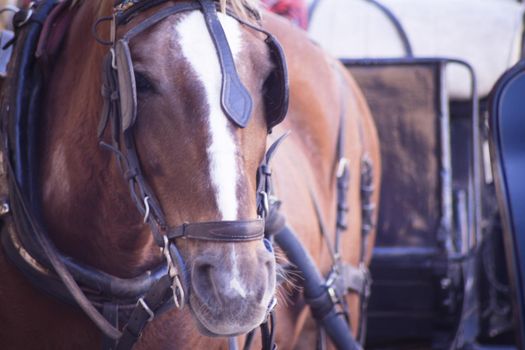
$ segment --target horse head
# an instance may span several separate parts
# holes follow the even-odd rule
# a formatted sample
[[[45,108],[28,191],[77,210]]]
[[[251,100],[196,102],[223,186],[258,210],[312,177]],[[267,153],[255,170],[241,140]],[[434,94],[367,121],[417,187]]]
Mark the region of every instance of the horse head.
[[[268,130],[284,117],[284,113],[273,113],[277,108],[268,102],[268,95],[285,91],[284,81],[276,88],[273,81],[283,68],[279,57],[275,58],[276,43],[265,33],[241,19],[218,11],[212,1],[182,3],[169,1],[146,1],[142,2],[125,2],[117,7],[111,21],[112,46],[103,63],[103,93],[105,100],[98,132],[101,143],[114,152],[93,154],[91,167],[97,167],[108,180],[100,181],[113,187],[98,190],[99,197],[88,215],[102,215],[99,224],[102,231],[96,245],[104,254],[91,247],[92,256],[84,251],[84,260],[123,275],[129,275],[123,262],[133,260],[133,271],[144,270],[163,257],[152,242],[156,242],[168,259],[170,273],[177,274],[176,299],[187,301],[201,332],[208,335],[229,336],[248,332],[263,322],[274,299],[276,284],[275,258],[270,244],[263,239],[264,223],[257,174],[264,157]],[[74,150],[61,148],[61,152],[51,152],[51,161],[72,168],[78,160],[72,159]],[[44,202],[54,202],[56,187],[51,191],[44,186]],[[86,242],[85,250],[89,251],[93,241],[92,237],[77,237]],[[57,244],[66,250],[68,238],[58,237]],[[53,227],[54,215],[48,208],[46,221]],[[49,168],[50,177],[58,170]],[[117,155],[108,162],[109,153]],[[55,232],[64,228],[55,224]],[[65,157],[72,162],[59,162]],[[60,210],[73,210],[65,205]],[[48,136],[48,145],[55,142]]]

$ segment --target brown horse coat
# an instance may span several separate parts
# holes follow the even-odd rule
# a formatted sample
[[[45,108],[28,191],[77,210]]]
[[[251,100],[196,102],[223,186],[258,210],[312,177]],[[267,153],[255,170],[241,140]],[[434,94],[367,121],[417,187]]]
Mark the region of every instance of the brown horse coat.
[[[340,64],[307,38],[305,34],[281,18],[267,14],[265,24],[279,39],[285,50],[289,69],[291,100],[287,119],[275,131],[276,136],[283,130],[292,130],[291,134],[278,153],[273,164],[277,192],[283,203],[283,209],[288,223],[293,227],[324,273],[328,272],[332,262],[329,253],[319,231],[319,225],[308,189],[312,188],[323,210],[325,224],[329,228],[335,227],[336,201],[335,193],[336,143],[343,99],[346,106],[345,121],[345,132],[346,136],[345,155],[350,163],[350,187],[348,195],[350,205],[349,226],[341,241],[341,251],[345,261],[358,266],[361,242],[360,167],[361,158],[366,154],[372,159],[375,174],[381,174],[378,139],[371,115],[365,100],[355,82]],[[315,325],[309,315],[301,316],[309,313],[302,302],[293,300],[294,304],[285,309],[286,303],[280,303],[278,318],[279,325],[278,344],[285,349],[295,348],[300,349],[313,348],[315,343]],[[351,295],[348,300],[351,307],[351,318],[354,332],[359,319],[357,295]],[[366,261],[369,261],[374,240],[374,234],[369,238]],[[379,188],[379,176],[374,176],[375,189]],[[374,195],[374,203],[378,203],[379,195],[377,190]]]
[[[322,270],[328,272],[330,265],[329,255],[318,229],[318,222],[308,188],[312,189],[321,206],[327,227],[335,227],[335,151],[342,100],[345,105],[346,156],[351,163],[351,178],[349,194],[350,225],[340,244],[345,260],[358,265],[361,235],[360,184],[360,161],[365,153],[373,160],[375,174],[381,174],[377,136],[366,103],[354,82],[339,64],[309,40],[302,31],[280,18],[264,13],[264,25],[277,36],[285,50],[289,69],[291,98],[288,116],[285,122],[274,130],[273,136],[288,130],[293,132],[279,151],[273,163],[276,191],[283,204],[283,211],[289,224],[293,227]],[[72,212],[92,211],[88,197],[95,204],[103,194],[111,199],[114,206],[121,207],[118,227],[109,227],[108,232],[125,230],[127,226],[138,232],[148,231],[140,225],[140,218],[129,205],[129,198],[121,195],[127,191],[123,182],[111,182],[120,176],[107,176],[111,157],[100,157],[96,134],[99,111],[93,106],[101,106],[98,84],[80,84],[82,80],[100,76],[102,58],[106,49],[94,43],[87,31],[97,14],[96,6],[86,5],[75,15],[63,49],[50,76],[46,99],[46,111],[42,118],[42,175],[43,197],[53,194],[65,202],[44,202],[48,218],[60,218],[65,203]],[[100,347],[100,332],[77,308],[66,305],[34,289],[7,260],[0,250],[0,298],[6,302],[0,303],[0,343],[3,349],[95,349]],[[93,216],[91,221],[78,220],[73,217],[49,224],[54,228],[53,238],[58,247],[72,256],[106,271],[125,277],[140,273],[158,262],[159,256],[151,254],[155,248],[147,232],[124,240],[108,235],[97,235],[96,224],[100,221],[112,222],[111,217]],[[145,330],[136,349],[210,349],[227,348],[224,338],[209,338],[198,333],[187,307],[184,311],[172,311],[153,321]],[[316,334],[314,324],[298,294],[283,292],[287,297],[279,299],[277,343],[281,349],[314,348]],[[350,296],[351,316],[354,330],[359,319],[357,296]],[[72,169],[68,158],[77,155],[80,148],[85,165],[98,165]],[[50,140],[58,138],[69,144],[67,149],[55,148]],[[45,163],[57,151],[61,161],[50,164]],[[86,236],[91,238],[81,247],[75,242]],[[75,128],[91,131],[89,135],[74,132]],[[67,81],[61,78],[72,75],[76,78]],[[112,194],[102,193],[109,188],[115,189]],[[60,177],[67,172],[68,182]],[[373,182],[378,189],[379,177]],[[107,216],[114,212],[108,207]],[[368,252],[373,244],[371,236]],[[61,235],[66,230],[71,234]]]

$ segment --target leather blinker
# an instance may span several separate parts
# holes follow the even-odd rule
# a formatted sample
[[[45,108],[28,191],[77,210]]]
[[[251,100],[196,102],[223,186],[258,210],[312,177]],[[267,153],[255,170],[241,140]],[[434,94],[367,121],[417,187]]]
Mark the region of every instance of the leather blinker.
[[[289,89],[287,67],[283,50],[275,37],[268,33],[266,41],[274,68],[264,83],[264,97],[265,111],[267,122],[268,130],[271,130],[275,126],[282,122],[287,114],[289,102]]]
[[[216,12],[215,6],[212,2],[204,0],[199,2],[206,21],[207,27],[217,52],[222,72],[221,97],[221,105],[224,112],[235,125],[242,128],[246,127],[251,117],[253,103],[252,98],[238,76],[232,54],[225,34]],[[240,23],[246,25],[250,28],[263,33],[267,36],[266,41],[272,63],[274,67],[264,83],[263,100],[268,131],[284,120],[288,109],[289,93],[287,70],[284,53],[276,38],[264,30],[249,24],[237,18]],[[116,76],[118,83],[118,103],[120,111],[121,131],[125,132],[136,123],[138,104],[135,77],[128,41],[154,23],[141,23],[127,34],[124,38],[117,41],[114,45],[113,61],[116,69],[111,70]],[[165,12],[158,20],[166,17],[171,13]],[[183,10],[193,10],[194,4]]]
[[[135,123],[137,115],[137,94],[134,70],[129,48],[127,41],[123,40],[119,40],[115,46],[115,58],[117,67],[119,94],[122,131],[125,131],[131,127]]]

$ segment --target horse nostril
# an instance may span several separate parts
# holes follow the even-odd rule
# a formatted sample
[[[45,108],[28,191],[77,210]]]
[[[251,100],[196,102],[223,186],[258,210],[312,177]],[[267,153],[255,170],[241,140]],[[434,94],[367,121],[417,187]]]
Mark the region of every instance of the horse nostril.
[[[265,288],[261,287],[262,288],[258,288],[256,294],[256,301],[259,303],[261,303],[264,297],[266,291]]]
[[[194,291],[200,298],[205,300],[210,298],[210,293],[214,293],[216,288],[215,284],[213,280],[213,274],[214,266],[208,262],[204,261],[194,263],[192,274],[192,283]]]
[[[196,264],[195,268],[198,275],[201,276],[209,276],[211,273],[211,269],[212,271],[213,267],[211,264],[207,263],[203,263],[199,264]]]
[[[264,249],[259,243],[254,246],[257,250],[250,254],[239,250],[235,255],[228,250],[223,254],[203,254],[195,259],[192,265],[191,275],[192,279],[191,283],[194,295],[198,300],[207,304],[222,305],[228,305],[232,303],[247,303],[256,301],[257,304],[266,303],[266,296],[273,294],[275,286],[275,258],[270,242],[266,240]]]

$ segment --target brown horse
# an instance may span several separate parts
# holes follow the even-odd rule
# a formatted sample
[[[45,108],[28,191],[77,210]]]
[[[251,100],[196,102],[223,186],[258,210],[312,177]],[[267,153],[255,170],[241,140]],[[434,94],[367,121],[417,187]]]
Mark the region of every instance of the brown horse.
[[[200,11],[190,11],[169,16],[130,41],[130,51],[135,73],[138,107],[133,133],[142,170],[170,226],[191,223],[236,220],[252,220],[257,217],[256,176],[267,146],[268,117],[265,108],[263,84],[275,68],[261,34],[224,15],[219,16],[241,79],[253,99],[251,119],[244,129],[229,120],[221,108],[221,72],[216,52]],[[113,0],[72,2],[70,24],[61,49],[46,72],[44,107],[39,126],[39,179],[43,219],[48,235],[60,251],[80,262],[121,278],[129,278],[139,275],[161,263],[163,257],[142,214],[137,211],[113,153],[100,148],[97,132],[103,103],[100,90],[104,58],[109,51],[88,34],[96,20],[113,13]],[[341,239],[341,253],[345,261],[358,266],[361,248],[360,164],[364,157],[371,159],[375,174],[380,174],[377,136],[366,103],[354,82],[336,61],[328,57],[298,29],[284,20],[263,11],[263,27],[275,34],[283,46],[288,64],[290,87],[290,105],[286,120],[274,129],[271,139],[287,130],[293,131],[273,160],[275,192],[283,203],[281,211],[324,274],[331,268],[329,250],[319,231],[319,219],[314,203],[318,205],[326,226],[334,228],[336,219],[336,198],[337,146],[340,118],[344,118],[344,157],[349,160],[351,177],[347,197],[350,208],[348,229]],[[189,307],[164,313],[148,324],[134,349],[227,349],[225,337],[244,334],[263,322],[275,291],[276,269],[274,256],[261,240],[224,243],[179,238],[177,245],[186,266],[189,282],[185,286]],[[101,347],[101,332],[79,309],[62,303],[34,288],[0,252],[0,272],[3,278],[0,287],[0,343],[3,349],[95,349]],[[277,343],[281,349],[314,348],[317,329],[299,293],[285,281],[277,307]],[[119,27],[115,37],[121,37],[137,24],[176,2],[168,1],[136,14],[127,24]],[[359,321],[359,296],[350,294],[348,300],[354,332]],[[104,36],[111,31],[102,23],[97,32]],[[374,238],[372,234],[366,246],[372,247]],[[108,137],[112,130],[105,128],[103,137]],[[378,176],[372,182],[378,188]]]

